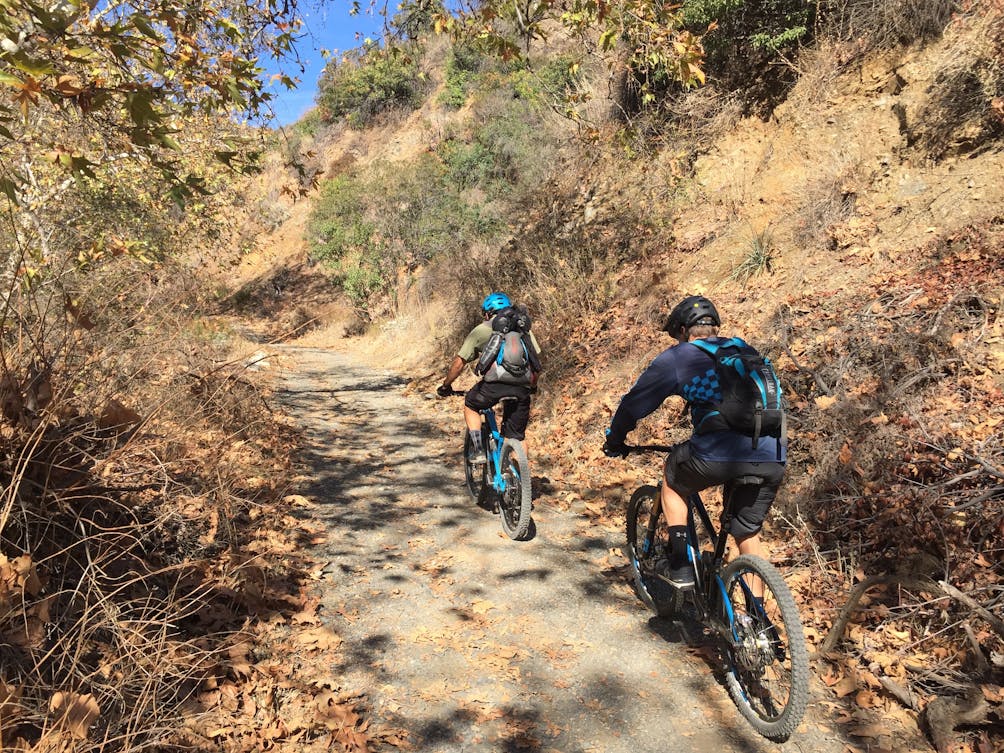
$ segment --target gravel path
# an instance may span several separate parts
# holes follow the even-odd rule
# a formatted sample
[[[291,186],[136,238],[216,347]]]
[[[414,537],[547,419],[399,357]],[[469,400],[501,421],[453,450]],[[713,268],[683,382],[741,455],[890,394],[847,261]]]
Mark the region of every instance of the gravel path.
[[[535,751],[570,753],[745,752],[786,750],[840,753],[847,743],[811,715],[833,715],[832,709],[816,702],[797,734],[783,747],[761,739],[742,720],[714,673],[713,660],[694,626],[656,619],[647,612],[627,586],[620,531],[593,527],[583,515],[538,504],[534,514],[536,535],[526,543],[506,539],[495,516],[477,507],[466,492],[459,455],[460,403],[428,400],[405,393],[405,380],[388,372],[376,372],[335,351],[288,347],[295,366],[286,374],[280,400],[305,433],[307,448],[297,490],[314,501],[331,535],[316,555],[330,563],[322,587],[322,615],[343,640],[340,664],[331,668],[347,688],[366,692],[372,724],[404,730],[412,749],[432,753]]]

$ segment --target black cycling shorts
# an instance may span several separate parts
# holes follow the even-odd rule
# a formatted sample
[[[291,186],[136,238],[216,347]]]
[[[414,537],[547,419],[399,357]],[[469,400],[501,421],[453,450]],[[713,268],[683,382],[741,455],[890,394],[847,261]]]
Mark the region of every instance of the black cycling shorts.
[[[731,532],[738,540],[758,533],[778,491],[785,469],[785,464],[778,462],[727,462],[709,461],[694,457],[688,441],[674,447],[667,458],[664,471],[667,485],[685,499],[692,494],[714,486],[727,485],[733,479],[741,476],[754,475],[764,478],[765,482],[761,486],[745,485],[738,488],[734,502]]]
[[[530,387],[496,382],[488,382],[480,381],[466,391],[465,406],[478,411],[491,407],[503,400],[502,420],[500,430],[503,437],[524,440],[529,419],[531,403]],[[516,398],[513,400],[504,400],[502,398]]]

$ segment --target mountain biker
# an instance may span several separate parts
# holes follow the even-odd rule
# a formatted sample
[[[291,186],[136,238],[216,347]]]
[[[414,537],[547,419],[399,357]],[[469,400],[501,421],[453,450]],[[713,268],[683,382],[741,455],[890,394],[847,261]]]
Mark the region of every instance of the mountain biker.
[[[784,473],[786,458],[786,437],[760,437],[755,449],[749,436],[726,430],[692,435],[687,441],[674,446],[666,460],[661,491],[661,502],[669,530],[669,568],[667,579],[679,589],[693,588],[695,575],[686,553],[687,498],[694,493],[748,475],[764,478],[763,485],[742,485],[737,488],[731,530],[741,554],[761,554],[760,529],[776,495]],[[624,457],[630,452],[624,441],[640,420],[653,412],[670,396],[678,396],[687,401],[693,426],[697,426],[713,406],[701,398],[715,372],[713,363],[705,352],[692,344],[691,340],[706,339],[713,343],[725,340],[717,336],[721,320],[712,302],[703,296],[687,296],[671,310],[663,329],[680,342],[656,357],[621,400],[607,430],[603,451],[608,457]]]
[[[467,390],[464,403],[464,415],[471,441],[469,463],[486,463],[482,441],[480,411],[495,405],[504,398],[513,397],[515,401],[506,400],[503,404],[501,431],[503,437],[523,440],[529,419],[531,400],[531,391],[535,388],[536,372],[530,385],[480,381]],[[440,396],[451,395],[451,384],[461,373],[466,364],[476,359],[484,349],[493,333],[491,320],[499,313],[514,306],[509,296],[501,292],[492,292],[486,296],[481,305],[483,321],[470,331],[448,368],[444,381],[436,390]],[[532,332],[527,333],[531,345],[539,357],[540,349]]]

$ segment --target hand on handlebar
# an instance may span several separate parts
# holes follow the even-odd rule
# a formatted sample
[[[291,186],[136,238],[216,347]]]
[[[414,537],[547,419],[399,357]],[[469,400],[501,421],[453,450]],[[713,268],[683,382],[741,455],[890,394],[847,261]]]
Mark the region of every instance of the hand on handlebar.
[[[618,457],[622,458],[627,457],[631,450],[631,448],[623,443],[615,444],[611,443],[608,438],[604,443],[602,449],[604,453],[607,457]]]
[[[633,453],[645,453],[652,452],[661,453],[670,452],[674,449],[672,446],[656,445],[629,445],[625,443],[617,444],[613,444],[607,439],[602,447],[604,454],[608,457],[617,457],[624,458]]]

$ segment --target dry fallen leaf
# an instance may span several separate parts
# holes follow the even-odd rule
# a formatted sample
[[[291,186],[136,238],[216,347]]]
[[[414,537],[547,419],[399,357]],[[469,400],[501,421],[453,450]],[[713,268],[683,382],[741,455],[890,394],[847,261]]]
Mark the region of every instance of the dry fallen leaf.
[[[86,739],[89,728],[97,719],[100,715],[100,707],[92,694],[81,695],[73,692],[65,692],[59,691],[54,694],[50,701],[50,710],[54,715],[55,719],[54,726],[63,727],[76,739]]]

